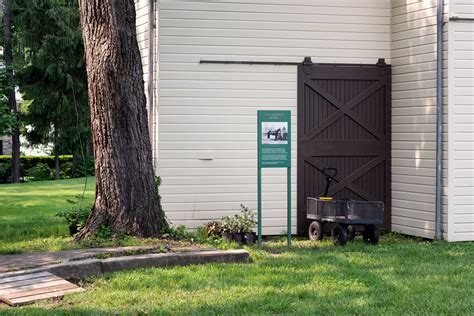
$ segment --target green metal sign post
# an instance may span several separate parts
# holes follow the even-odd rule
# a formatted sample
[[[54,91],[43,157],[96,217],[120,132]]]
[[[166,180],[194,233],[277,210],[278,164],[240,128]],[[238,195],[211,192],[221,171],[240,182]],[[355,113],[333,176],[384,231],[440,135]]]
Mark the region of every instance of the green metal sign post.
[[[258,205],[258,243],[260,250],[262,247],[262,168],[287,168],[287,229],[288,247],[291,247],[291,111],[266,111],[258,111],[257,135],[258,149]]]

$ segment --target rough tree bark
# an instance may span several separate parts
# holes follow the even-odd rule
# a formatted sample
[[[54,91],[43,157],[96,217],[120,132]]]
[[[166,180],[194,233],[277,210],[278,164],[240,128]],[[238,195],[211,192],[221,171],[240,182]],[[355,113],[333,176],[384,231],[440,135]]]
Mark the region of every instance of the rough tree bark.
[[[85,49],[95,162],[96,178],[96,198],[90,215],[85,226],[77,236],[76,241],[93,236],[103,223],[108,225],[114,234],[127,234],[138,237],[159,237],[161,224],[159,209],[154,189],[154,176],[151,147],[148,129],[142,65],[136,36],[134,0],[80,0],[79,2]]]
[[[4,35],[4,51],[5,65],[7,68],[7,75],[11,83],[14,83],[13,63],[12,40],[11,22],[12,16],[12,0],[5,0],[4,5],[4,18],[5,22]],[[19,125],[16,123],[12,136],[12,169],[11,182],[16,183],[20,182],[20,134]],[[8,96],[8,101],[10,108],[14,113],[18,112],[16,100],[15,86],[13,86]]]

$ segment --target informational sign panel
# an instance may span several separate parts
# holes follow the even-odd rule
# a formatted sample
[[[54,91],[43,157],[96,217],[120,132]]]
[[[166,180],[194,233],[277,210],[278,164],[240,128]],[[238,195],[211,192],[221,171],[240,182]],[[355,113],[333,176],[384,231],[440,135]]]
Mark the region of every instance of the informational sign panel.
[[[258,111],[258,164],[259,168],[289,168],[291,165],[291,111]]]
[[[258,118],[257,129],[258,155],[258,239],[259,248],[262,247],[262,175],[261,168],[287,168],[287,230],[288,246],[291,247],[291,111],[274,111],[262,110],[257,113]]]

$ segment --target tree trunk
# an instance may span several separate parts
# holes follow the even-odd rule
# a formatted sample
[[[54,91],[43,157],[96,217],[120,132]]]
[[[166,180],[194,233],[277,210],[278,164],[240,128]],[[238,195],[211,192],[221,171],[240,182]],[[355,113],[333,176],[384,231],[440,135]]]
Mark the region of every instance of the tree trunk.
[[[56,151],[55,154],[54,158],[55,170],[55,180],[59,180],[60,178],[60,162],[59,155]]]
[[[76,176],[76,172],[77,166],[80,161],[82,156],[80,150],[77,150],[77,148],[73,154],[73,159],[72,166],[71,177],[75,178]]]
[[[60,178],[60,163],[58,147],[58,133],[56,125],[54,125],[54,157],[55,175],[55,180],[59,180]]]
[[[3,25],[3,0],[0,0],[0,25],[4,26]]]
[[[136,16],[134,0],[103,0],[99,1],[79,0],[85,50],[94,151],[96,178],[96,197],[91,213],[84,228],[75,239],[78,240],[93,236],[104,223],[110,227],[114,235],[127,234],[138,237],[159,237],[161,224],[160,213],[154,188],[154,176],[151,147],[148,129],[142,65],[136,36],[135,21]]]
[[[86,147],[85,154],[87,157],[92,156],[94,151],[93,150],[93,143],[89,141],[86,143]]]
[[[7,69],[8,78],[10,83],[14,82],[13,63],[12,40],[11,24],[12,14],[12,0],[5,0],[4,5],[4,17],[5,21],[4,38],[4,51],[5,65]],[[12,140],[12,171],[11,182],[16,183],[20,182],[20,133],[19,126],[17,123],[13,131]],[[14,83],[8,97],[8,101],[11,111],[17,114],[18,110],[16,101],[15,86]]]

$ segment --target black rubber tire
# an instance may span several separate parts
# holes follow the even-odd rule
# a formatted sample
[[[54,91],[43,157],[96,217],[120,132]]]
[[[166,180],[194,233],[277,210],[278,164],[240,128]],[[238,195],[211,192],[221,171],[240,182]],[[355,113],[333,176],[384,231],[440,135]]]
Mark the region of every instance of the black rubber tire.
[[[347,228],[348,236],[348,240],[352,241],[353,240],[355,239],[356,233],[356,227],[353,225],[348,225]]]
[[[331,239],[334,245],[338,245],[342,246],[346,244],[348,239],[347,228],[339,224],[337,224],[333,227],[332,232]]]
[[[378,244],[379,240],[379,232],[376,226],[371,224],[366,226],[364,231],[363,234],[363,239],[365,243],[370,244]]]
[[[319,241],[323,239],[323,226],[321,222],[317,221],[313,221],[310,225],[308,231],[310,240],[315,240]]]

